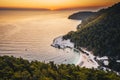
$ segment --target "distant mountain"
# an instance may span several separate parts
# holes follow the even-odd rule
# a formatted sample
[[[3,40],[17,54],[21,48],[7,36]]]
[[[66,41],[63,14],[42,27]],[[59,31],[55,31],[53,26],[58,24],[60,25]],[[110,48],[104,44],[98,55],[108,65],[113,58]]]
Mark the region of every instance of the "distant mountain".
[[[120,59],[120,2],[106,9],[103,9],[95,13],[89,12],[85,13],[85,12],[74,14],[75,17],[70,19],[83,19],[81,18],[82,14],[83,16],[87,14],[88,17],[85,18],[80,26],[80,27],[77,31],[73,32],[74,31],[69,32],[68,34],[64,36],[64,39],[71,39],[71,41],[75,43],[75,47],[77,48],[82,47],[87,48],[87,50],[91,51],[95,54],[94,55],[102,57],[103,56],[108,56],[109,58],[109,65],[105,67],[108,67],[116,71],[119,71],[120,73],[120,63],[118,62]],[[80,17],[78,16],[81,15]],[[83,14],[84,13],[86,14]]]
[[[82,20],[88,18],[88,17],[96,15],[96,12],[84,11],[86,12],[78,12],[73,14],[68,17],[68,19],[69,19]]]

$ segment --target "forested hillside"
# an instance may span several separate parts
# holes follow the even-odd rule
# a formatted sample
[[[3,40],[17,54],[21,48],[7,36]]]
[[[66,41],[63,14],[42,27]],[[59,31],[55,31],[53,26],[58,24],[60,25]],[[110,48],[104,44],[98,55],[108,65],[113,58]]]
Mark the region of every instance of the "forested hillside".
[[[91,51],[95,54],[94,55],[102,57],[103,56],[108,56],[109,58],[109,62],[110,62],[108,66],[106,67],[108,67],[115,70],[120,72],[120,63],[116,61],[119,60],[120,60],[120,2],[116,4],[111,7],[107,8],[108,9],[103,9],[97,12],[97,15],[87,18],[89,19],[83,20],[83,23],[82,23],[80,28],[76,31],[74,32],[72,31],[68,33],[68,34],[64,36],[64,39],[69,39],[67,38],[71,39],[71,41],[75,43],[75,47],[77,48],[82,47],[87,48],[87,50]]]
[[[115,73],[111,72],[106,72],[99,70],[91,69],[81,68],[78,66],[68,64],[68,65],[63,64],[59,65],[57,65],[52,62],[48,63],[44,63],[36,61],[29,62],[28,60],[25,60],[21,58],[17,58],[13,57],[3,56],[4,57],[0,57],[0,80],[120,80],[120,76],[117,76]]]

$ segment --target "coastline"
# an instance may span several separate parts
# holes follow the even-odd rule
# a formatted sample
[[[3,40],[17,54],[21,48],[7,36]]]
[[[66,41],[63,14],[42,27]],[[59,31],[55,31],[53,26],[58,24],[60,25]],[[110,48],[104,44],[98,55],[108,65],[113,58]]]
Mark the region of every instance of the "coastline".
[[[95,57],[92,53],[88,51],[83,48],[80,49],[82,50],[79,50],[75,48],[74,47],[74,43],[70,42],[70,40],[69,39],[65,40],[63,40],[62,36],[55,38],[53,41],[52,45],[50,45],[56,48],[63,49],[68,48],[73,49],[79,53],[80,55],[78,61],[74,64],[80,66],[80,67],[93,68],[98,68],[99,64],[95,61],[94,57],[95,59]]]

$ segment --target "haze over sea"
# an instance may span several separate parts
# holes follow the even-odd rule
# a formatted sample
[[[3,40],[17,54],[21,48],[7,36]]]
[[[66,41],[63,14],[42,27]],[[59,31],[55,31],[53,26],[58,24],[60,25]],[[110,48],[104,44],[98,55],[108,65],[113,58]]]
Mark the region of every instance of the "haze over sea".
[[[18,11],[12,10],[1,10],[0,13],[0,56],[5,55],[12,55],[16,57],[21,57],[25,59],[32,60],[36,60],[48,62],[50,61],[54,61],[54,62],[59,64],[62,63],[69,64],[67,63],[73,64],[71,63],[76,63],[79,57],[78,54],[73,51],[68,49],[64,50],[57,49],[52,47],[51,45],[53,41],[53,39],[61,35],[63,35],[72,30],[76,30],[76,26],[81,22],[79,21],[71,20],[67,19],[68,16],[76,11],[36,11],[22,11],[16,10]]]

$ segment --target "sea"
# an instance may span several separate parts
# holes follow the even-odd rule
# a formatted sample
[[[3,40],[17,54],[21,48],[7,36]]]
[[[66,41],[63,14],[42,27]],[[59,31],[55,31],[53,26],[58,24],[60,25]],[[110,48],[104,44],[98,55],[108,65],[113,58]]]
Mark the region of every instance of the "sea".
[[[21,57],[30,61],[34,61],[37,60],[43,62],[48,62],[53,61],[57,64],[76,64],[79,59],[80,54],[70,49],[58,49],[51,46],[51,45],[56,37],[62,36],[66,34],[70,31],[75,31],[78,24],[80,24],[80,21],[78,20],[72,20],[68,19],[68,16],[76,12],[79,12],[76,10],[50,11],[46,11],[40,10],[42,11],[38,11],[12,10],[0,10],[0,56],[5,56],[3,55],[18,57],[18,58]]]

